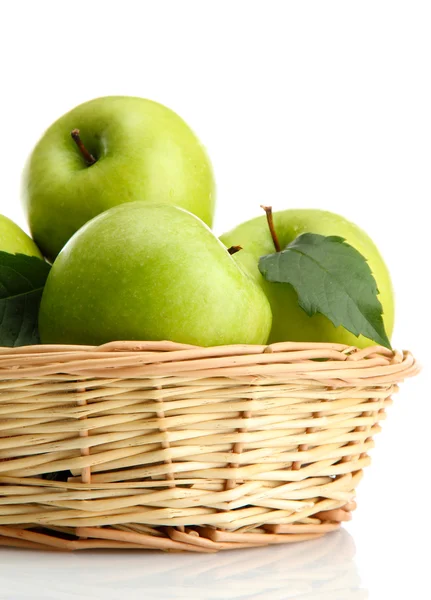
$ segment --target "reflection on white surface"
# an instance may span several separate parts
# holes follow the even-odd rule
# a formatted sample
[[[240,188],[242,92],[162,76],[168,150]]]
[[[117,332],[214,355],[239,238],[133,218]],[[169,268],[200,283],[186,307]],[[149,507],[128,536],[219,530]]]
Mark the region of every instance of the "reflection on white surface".
[[[266,548],[230,551],[213,554],[172,554],[148,552],[124,552],[50,553],[9,549],[0,549],[0,598],[6,600],[24,599],[29,600],[92,600],[96,599],[113,600],[126,599],[165,600],[285,600],[289,599],[312,600],[365,600],[369,594],[362,588],[354,561],[355,549],[352,537],[347,531],[341,530],[316,540]]]

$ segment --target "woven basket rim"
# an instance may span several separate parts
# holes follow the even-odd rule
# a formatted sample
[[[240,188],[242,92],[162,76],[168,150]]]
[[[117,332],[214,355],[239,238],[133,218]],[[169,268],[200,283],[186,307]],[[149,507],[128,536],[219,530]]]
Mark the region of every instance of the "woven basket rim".
[[[267,345],[235,345],[203,347],[164,341],[118,341],[96,346],[62,345],[38,345],[13,348],[0,347],[0,379],[18,379],[59,374],[87,375],[93,377],[104,376],[110,372],[121,378],[136,375],[196,377],[263,377],[319,381],[331,386],[350,385],[397,383],[418,373],[421,368],[410,351],[391,350],[379,345],[362,348],[334,343],[284,342]]]

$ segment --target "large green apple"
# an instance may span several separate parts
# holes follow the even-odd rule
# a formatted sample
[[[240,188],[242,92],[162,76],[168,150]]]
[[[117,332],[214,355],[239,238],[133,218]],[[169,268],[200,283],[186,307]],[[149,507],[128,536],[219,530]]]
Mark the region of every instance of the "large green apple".
[[[271,283],[265,280],[258,269],[259,257],[275,252],[274,245],[267,223],[266,217],[263,215],[240,225],[220,238],[225,245],[240,244],[243,248],[237,259],[259,283],[269,299],[273,314],[273,323],[269,342],[286,341],[335,342],[365,347],[374,343],[363,336],[356,337],[341,326],[336,328],[326,317],[319,314],[310,317],[299,307],[296,293],[289,284],[279,283]],[[390,276],[384,261],[374,243],[366,233],[353,223],[338,215],[327,211],[307,209],[277,211],[273,216],[275,229],[282,249],[302,233],[314,233],[326,236],[333,235],[341,236],[367,259],[379,290],[379,299],[383,307],[383,317],[387,336],[391,337],[394,321],[394,306],[393,291]]]
[[[195,214],[211,227],[215,200],[215,188],[211,165],[203,146],[185,122],[174,112],[158,103],[141,98],[113,96],[99,98],[82,104],[60,118],[49,128],[36,146],[28,162],[23,178],[23,198],[32,234],[37,244],[48,258],[53,259],[73,234],[91,218],[118,204],[134,201],[147,201],[177,205]]]
[[[42,258],[42,255],[33,240],[12,221],[3,215],[0,215],[0,250],[12,254],[23,254]]]
[[[96,345],[115,340],[168,340],[205,346],[241,343],[266,343],[270,331],[272,315],[267,298],[259,286],[236,262],[236,256],[231,255],[203,222],[189,212],[177,207],[137,202],[118,206],[96,217],[73,236],[54,262],[42,298],[39,320],[41,340],[46,343],[85,344]]]

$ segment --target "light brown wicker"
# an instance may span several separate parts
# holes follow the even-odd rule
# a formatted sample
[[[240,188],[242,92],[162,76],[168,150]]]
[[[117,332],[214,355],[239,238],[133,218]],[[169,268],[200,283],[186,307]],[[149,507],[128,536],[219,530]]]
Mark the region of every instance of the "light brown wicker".
[[[411,354],[375,347],[362,350],[338,344],[280,343],[269,346],[232,346],[203,348],[166,342],[118,342],[99,347],[65,346],[38,346],[0,349],[0,545],[65,550],[104,548],[182,550],[204,552],[298,541],[319,537],[349,519],[362,469],[371,462],[367,454],[398,382],[419,370]],[[66,481],[51,481],[42,475],[71,470]]]

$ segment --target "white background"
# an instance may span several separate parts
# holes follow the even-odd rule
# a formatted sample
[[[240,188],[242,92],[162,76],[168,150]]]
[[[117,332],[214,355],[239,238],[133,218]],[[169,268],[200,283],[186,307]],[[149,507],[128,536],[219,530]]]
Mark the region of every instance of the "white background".
[[[217,234],[258,213],[261,202],[276,208],[311,207],[337,211],[365,228],[379,246],[392,272],[397,298],[397,322],[393,342],[396,347],[411,349],[426,367],[430,334],[430,229],[429,210],[431,195],[431,10],[428,1],[241,1],[237,0],[165,1],[13,1],[0,4],[1,118],[0,151],[1,178],[0,211],[26,227],[20,204],[20,178],[23,164],[42,131],[65,112],[85,100],[108,94],[137,95],[163,102],[180,114],[197,132],[211,155],[218,183]],[[386,600],[394,597],[429,598],[428,584],[430,519],[427,493],[430,446],[430,402],[426,368],[420,377],[404,386],[395,402],[373,454],[373,463],[359,489],[359,509],[344,533],[308,546],[270,549],[198,558],[167,555],[109,555],[57,556],[0,550],[0,598],[137,598],[281,598]],[[324,594],[321,582],[327,577],[338,590]],[[196,564],[201,569],[197,585],[191,576]]]

